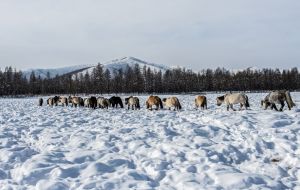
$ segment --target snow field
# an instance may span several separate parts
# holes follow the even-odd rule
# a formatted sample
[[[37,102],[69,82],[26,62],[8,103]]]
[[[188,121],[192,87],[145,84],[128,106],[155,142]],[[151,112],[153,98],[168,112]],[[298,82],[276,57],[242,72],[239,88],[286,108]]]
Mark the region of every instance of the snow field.
[[[216,94],[208,94],[208,110],[194,110],[194,95],[177,95],[184,109],[178,112],[166,110],[150,111],[145,108],[144,102],[148,96],[139,96],[142,106],[141,110],[113,109],[96,109],[82,108],[37,106],[37,98],[15,99],[0,99],[1,106],[0,119],[0,189],[131,189],[298,189],[300,184],[300,109],[296,107],[289,111],[286,106],[284,112],[277,112],[260,108],[260,100],[267,94],[263,93],[249,93],[250,110],[236,111],[226,111],[225,104],[220,107],[215,105]],[[298,106],[300,102],[300,93],[292,93],[292,97]]]

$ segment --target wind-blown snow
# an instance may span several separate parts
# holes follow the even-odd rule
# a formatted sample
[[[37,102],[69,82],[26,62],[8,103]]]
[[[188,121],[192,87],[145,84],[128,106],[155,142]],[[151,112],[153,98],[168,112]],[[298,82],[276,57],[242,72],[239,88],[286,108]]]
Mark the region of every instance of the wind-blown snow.
[[[142,103],[142,110],[112,109],[107,110],[83,108],[37,106],[37,98],[15,99],[0,99],[1,106],[0,119],[0,187],[6,189],[12,188],[19,189],[169,189],[294,189],[300,186],[300,108],[295,108],[281,112],[260,109],[259,102],[266,94],[249,94],[251,110],[227,112],[225,106],[215,107],[215,98],[217,94],[208,95],[209,110],[195,110],[193,104],[195,95],[181,95],[177,97],[182,102],[183,110],[178,112],[166,110],[148,111]],[[291,93],[296,104],[300,104],[300,93]],[[146,96],[140,96],[141,102],[145,102]]]

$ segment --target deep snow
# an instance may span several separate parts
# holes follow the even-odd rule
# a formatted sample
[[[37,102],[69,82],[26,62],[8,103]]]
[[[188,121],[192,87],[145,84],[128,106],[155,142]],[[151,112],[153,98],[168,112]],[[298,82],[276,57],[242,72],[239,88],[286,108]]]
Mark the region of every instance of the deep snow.
[[[224,105],[220,107],[215,105],[215,98],[218,94],[208,94],[208,110],[194,110],[194,95],[183,95],[177,96],[182,104],[183,110],[178,112],[166,110],[152,111],[146,110],[144,103],[147,96],[140,96],[142,104],[142,109],[136,111],[124,109],[111,109],[107,110],[83,108],[37,106],[37,98],[13,99],[0,99],[1,106],[0,117],[0,189],[127,189],[276,189],[297,189],[300,185],[300,109],[296,107],[290,111],[285,108],[284,112],[277,112],[269,110],[262,110],[259,103],[266,93],[248,94],[250,100],[251,110],[235,111],[227,111]],[[298,106],[300,102],[300,93],[292,93],[293,98]]]

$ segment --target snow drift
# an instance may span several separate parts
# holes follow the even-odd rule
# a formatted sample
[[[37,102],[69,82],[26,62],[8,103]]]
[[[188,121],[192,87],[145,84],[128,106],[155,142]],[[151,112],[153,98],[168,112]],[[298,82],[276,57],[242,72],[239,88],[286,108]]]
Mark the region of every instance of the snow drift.
[[[0,99],[1,106],[0,119],[0,187],[6,189],[134,189],[294,189],[300,185],[300,140],[299,136],[300,126],[300,108],[295,108],[290,111],[278,112],[260,109],[259,102],[266,94],[249,94],[251,109],[242,111],[226,111],[225,107],[215,107],[215,99],[217,94],[208,95],[208,110],[194,110],[194,95],[182,95],[178,97],[182,104],[184,110],[178,112],[166,110],[148,111],[142,103],[142,109],[136,111],[124,109],[94,109],[82,108],[37,106],[37,98],[13,99]],[[295,103],[300,104],[300,93],[292,93]],[[141,103],[145,102],[147,96],[141,96]]]

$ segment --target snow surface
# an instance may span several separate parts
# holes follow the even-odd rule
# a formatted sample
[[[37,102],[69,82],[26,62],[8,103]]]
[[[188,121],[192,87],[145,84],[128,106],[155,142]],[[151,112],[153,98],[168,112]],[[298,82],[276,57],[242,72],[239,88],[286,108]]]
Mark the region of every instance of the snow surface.
[[[142,104],[142,109],[136,111],[124,109],[93,110],[88,108],[57,107],[37,106],[37,98],[13,99],[0,99],[1,106],[0,119],[0,189],[141,189],[300,189],[300,111],[299,107],[281,112],[260,109],[259,101],[267,94],[263,93],[249,94],[251,110],[235,111],[226,111],[225,106],[217,107],[215,103],[216,94],[208,94],[208,110],[195,110],[193,105],[194,95],[178,95],[184,109],[178,112],[166,110],[152,111],[146,110],[144,103],[147,96],[140,96]],[[300,100],[300,93],[291,93],[294,100],[299,106]]]

